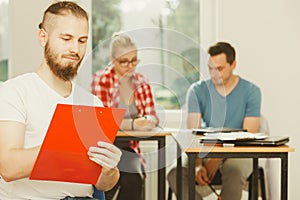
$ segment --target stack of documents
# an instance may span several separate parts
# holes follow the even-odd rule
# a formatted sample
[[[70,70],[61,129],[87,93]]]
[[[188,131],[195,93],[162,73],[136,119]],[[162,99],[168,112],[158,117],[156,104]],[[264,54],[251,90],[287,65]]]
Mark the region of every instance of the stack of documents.
[[[264,139],[268,136],[263,133],[258,133],[240,132],[233,132],[227,133],[221,132],[218,132],[214,133],[204,133],[204,137],[201,138],[202,142],[204,140],[212,140],[227,141],[246,140],[260,139]]]
[[[208,128],[204,128],[194,129],[193,128],[192,133],[198,135],[203,135],[205,133],[222,133],[220,132],[224,133],[239,132],[247,132],[247,130],[246,129],[238,128],[219,127],[206,127]]]

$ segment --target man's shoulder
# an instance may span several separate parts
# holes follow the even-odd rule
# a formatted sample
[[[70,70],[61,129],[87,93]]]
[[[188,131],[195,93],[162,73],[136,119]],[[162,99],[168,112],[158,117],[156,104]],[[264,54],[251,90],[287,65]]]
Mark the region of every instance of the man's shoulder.
[[[211,79],[207,79],[209,80],[200,80],[194,83],[193,83],[191,87],[194,89],[206,89],[212,86],[212,84]]]
[[[37,74],[32,72],[30,73],[25,73],[9,79],[3,83],[19,82],[23,81],[34,80],[37,76]]]
[[[1,88],[13,88],[15,87],[20,89],[23,88],[32,87],[32,85],[34,85],[37,78],[38,77],[36,73],[24,73],[26,74],[19,75],[15,77],[11,78],[7,80],[1,84]]]
[[[23,102],[23,103],[27,100],[25,99],[30,99],[33,95],[33,91],[41,91],[36,88],[43,86],[43,85],[39,79],[38,75],[35,73],[26,73],[9,79],[0,85],[0,99],[6,101],[6,103],[10,102],[12,104],[16,104],[21,105],[18,103]],[[34,94],[38,94],[40,93],[36,93]]]
[[[250,81],[240,77],[240,85],[243,87],[245,87],[251,90],[260,90],[260,88],[254,83]]]

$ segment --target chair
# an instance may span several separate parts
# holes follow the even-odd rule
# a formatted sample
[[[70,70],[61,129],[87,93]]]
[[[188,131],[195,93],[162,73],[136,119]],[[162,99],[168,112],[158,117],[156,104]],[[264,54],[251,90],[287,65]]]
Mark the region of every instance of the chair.
[[[105,195],[103,191],[101,191],[94,187],[93,199],[94,198],[95,198],[99,200],[105,200]]]
[[[262,200],[266,200],[266,193],[265,180],[263,167],[259,167],[258,178],[260,186],[260,190],[258,190],[262,193],[260,195],[262,199]],[[248,177],[247,181],[249,182],[248,191],[248,199],[251,200],[252,198],[252,191],[251,193],[252,189],[252,174]]]
[[[266,191],[265,184],[264,171],[262,167],[259,167],[259,171],[258,178],[260,186],[260,190],[259,191],[261,192],[260,195],[262,199],[262,200],[266,200],[266,194],[265,189]],[[222,185],[221,175],[219,171],[218,172],[214,178],[211,183],[214,186],[218,186]],[[251,193],[252,195],[252,184],[251,186],[252,180],[252,174],[248,177],[247,182],[248,180],[248,199],[251,200],[252,198]],[[171,187],[169,187],[168,192],[168,200],[172,200],[172,192],[173,194]]]
[[[266,186],[265,179],[264,170],[262,166],[259,166],[258,178],[259,186],[259,190],[262,200],[266,200]],[[269,127],[268,123],[266,119],[262,114],[260,118],[260,123],[259,132],[262,133],[269,135]],[[217,186],[223,185],[222,184],[221,174],[218,170],[214,178],[211,182],[212,185]],[[252,195],[252,172],[248,178],[247,177],[248,185],[248,199],[251,200],[252,198],[251,193]],[[172,200],[172,192],[173,194],[171,187],[169,187],[168,192],[168,200]]]

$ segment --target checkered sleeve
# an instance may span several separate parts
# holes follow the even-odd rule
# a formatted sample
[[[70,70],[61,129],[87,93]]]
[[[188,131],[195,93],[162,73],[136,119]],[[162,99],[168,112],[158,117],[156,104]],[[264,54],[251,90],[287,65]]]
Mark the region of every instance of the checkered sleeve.
[[[98,97],[102,101],[104,106],[106,107],[110,107],[109,94],[109,88],[111,87],[111,83],[110,83],[109,79],[108,79],[104,76],[102,71],[98,71],[94,73],[92,82],[91,87],[91,92]]]
[[[153,97],[150,84],[148,82],[143,75],[139,74],[137,74],[137,81],[135,81],[139,83],[136,87],[136,91],[135,95],[137,107],[139,108],[139,114],[143,116],[144,115],[153,115],[157,119],[157,123],[159,123],[159,119],[155,110],[155,106]]]

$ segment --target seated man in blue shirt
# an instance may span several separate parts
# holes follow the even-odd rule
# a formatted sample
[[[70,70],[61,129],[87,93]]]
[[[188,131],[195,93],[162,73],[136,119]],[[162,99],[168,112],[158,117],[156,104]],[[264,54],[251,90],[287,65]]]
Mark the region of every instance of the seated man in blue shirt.
[[[258,131],[260,119],[261,99],[260,89],[252,83],[233,73],[236,67],[235,50],[229,43],[223,42],[219,42],[208,49],[210,57],[208,63],[209,72],[211,77],[209,80],[197,82],[191,86],[187,98],[188,109],[187,124],[187,128],[200,128],[202,119],[208,127],[219,127],[242,128],[254,133]],[[212,180],[219,168],[222,175],[222,185],[221,196],[223,200],[240,200],[242,196],[242,190],[247,178],[252,173],[252,160],[248,159],[228,158],[229,159],[217,158],[211,158],[207,159],[197,158],[196,163],[196,175],[195,180],[200,186],[200,192],[202,187]],[[176,167],[168,173],[168,181],[171,188],[176,194]],[[183,186],[182,191],[183,195],[183,199],[187,199],[188,192],[187,183],[188,179],[187,174],[187,169],[183,167]],[[202,199],[202,195],[197,192],[195,199]]]

